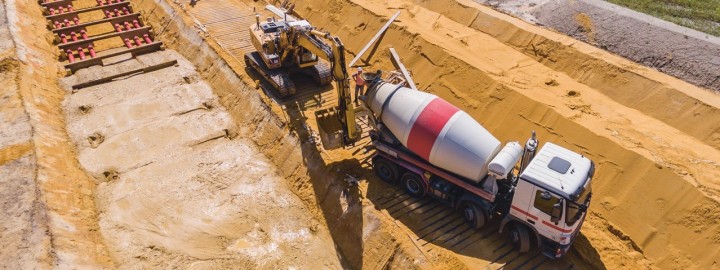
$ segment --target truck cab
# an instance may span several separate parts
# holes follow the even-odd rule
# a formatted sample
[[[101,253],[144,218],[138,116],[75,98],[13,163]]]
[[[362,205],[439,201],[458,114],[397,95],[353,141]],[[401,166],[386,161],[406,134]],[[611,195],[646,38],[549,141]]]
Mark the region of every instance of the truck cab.
[[[517,180],[510,210],[501,223],[501,230],[509,227],[511,240],[521,252],[529,250],[531,244],[539,247],[544,255],[551,258],[558,258],[565,254],[577,235],[584,221],[592,195],[590,183],[594,173],[594,165],[592,161],[579,154],[552,143],[546,143],[521,172]]]

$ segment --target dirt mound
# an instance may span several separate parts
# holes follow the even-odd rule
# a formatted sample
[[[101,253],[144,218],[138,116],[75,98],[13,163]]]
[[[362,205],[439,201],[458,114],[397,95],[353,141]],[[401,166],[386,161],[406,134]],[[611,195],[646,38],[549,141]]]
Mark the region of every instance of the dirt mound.
[[[656,18],[602,1],[571,0],[559,1],[510,1],[474,0],[478,2],[491,5],[501,10],[518,16],[531,22],[545,26],[637,62],[690,82],[696,85],[716,91],[720,91],[720,38],[676,25]],[[590,21],[594,26],[594,31],[586,31],[586,26]],[[585,20],[577,20],[578,16],[585,16]]]
[[[478,33],[473,35],[469,28],[479,31],[492,37],[489,44],[493,44],[498,41],[533,59],[541,64],[570,78],[574,81],[598,91],[623,106],[637,110],[648,116],[661,121],[718,149],[720,148],[720,132],[713,127],[720,125],[720,118],[711,116],[719,115],[720,102],[717,95],[685,82],[644,67],[561,34],[532,26],[527,23],[468,0],[461,0],[449,5],[436,1],[412,1],[419,5],[444,16],[438,19],[450,19],[453,24],[447,26],[463,30],[458,38],[466,44],[471,36],[485,36]],[[503,61],[512,65],[518,58],[513,57],[511,61]],[[489,49],[475,44],[476,49]],[[589,23],[585,24],[591,28],[596,27]],[[663,104],[674,104],[667,107]],[[563,87],[578,87],[565,85]]]

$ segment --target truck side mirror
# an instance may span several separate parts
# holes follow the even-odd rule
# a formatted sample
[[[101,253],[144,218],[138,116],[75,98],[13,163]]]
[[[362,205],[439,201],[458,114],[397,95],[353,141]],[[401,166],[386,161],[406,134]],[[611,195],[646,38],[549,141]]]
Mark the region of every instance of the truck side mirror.
[[[557,223],[560,219],[562,214],[562,201],[559,201],[559,202],[553,205],[551,217],[551,222]]]

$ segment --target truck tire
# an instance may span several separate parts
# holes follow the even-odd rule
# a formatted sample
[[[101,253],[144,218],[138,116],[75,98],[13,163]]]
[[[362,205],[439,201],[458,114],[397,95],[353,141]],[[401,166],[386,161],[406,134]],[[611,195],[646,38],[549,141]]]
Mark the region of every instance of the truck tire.
[[[517,250],[521,253],[527,253],[530,249],[530,235],[528,230],[526,226],[519,224],[512,224],[510,230],[510,239],[513,244]]]
[[[396,185],[399,181],[399,171],[396,164],[382,157],[378,156],[373,159],[373,168],[376,174],[384,181],[388,183]]]
[[[416,198],[420,198],[424,197],[426,193],[427,187],[426,183],[420,177],[420,176],[412,172],[407,172],[402,175],[401,180],[402,180],[402,184],[406,192],[411,196]]]
[[[463,215],[465,219],[472,228],[476,229],[480,229],[485,226],[487,218],[487,214],[486,214],[484,209],[479,206],[475,203],[470,202],[466,202],[463,206]]]

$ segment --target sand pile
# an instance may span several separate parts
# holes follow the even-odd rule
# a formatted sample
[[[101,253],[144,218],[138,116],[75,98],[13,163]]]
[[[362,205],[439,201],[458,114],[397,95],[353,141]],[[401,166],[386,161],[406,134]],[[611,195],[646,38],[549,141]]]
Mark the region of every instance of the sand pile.
[[[483,3],[526,20],[555,30],[632,60],[703,87],[720,92],[720,38],[715,36],[690,29],[638,12],[603,1],[582,1],[511,0],[507,1],[487,0],[475,0],[475,2]],[[593,25],[592,31],[583,25]]]

